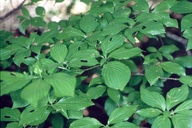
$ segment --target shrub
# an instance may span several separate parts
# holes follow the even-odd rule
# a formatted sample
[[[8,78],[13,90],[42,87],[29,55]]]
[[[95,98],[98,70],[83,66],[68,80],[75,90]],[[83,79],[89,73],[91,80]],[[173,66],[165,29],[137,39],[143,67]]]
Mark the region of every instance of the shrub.
[[[11,38],[12,33],[5,31],[1,31],[1,65],[4,69],[1,73],[1,96],[6,95],[10,96],[13,103],[12,107],[5,107],[1,109],[1,121],[7,122],[7,128],[38,127],[43,127],[46,120],[52,123],[55,128],[61,128],[65,127],[76,128],[98,128],[102,127],[109,128],[119,128],[124,127],[137,128],[140,123],[144,120],[151,124],[151,128],[192,128],[192,102],[191,98],[192,92],[192,75],[186,71],[192,68],[192,56],[188,55],[180,56],[174,56],[183,49],[168,39],[161,46],[153,44],[148,44],[145,50],[135,44],[136,38],[141,41],[144,35],[152,39],[158,40],[167,39],[165,35],[165,28],[173,27],[178,28],[181,26],[182,36],[189,40],[186,49],[189,53],[192,48],[192,3],[187,1],[166,0],[162,2],[153,9],[149,8],[148,3],[144,0],[134,0],[136,3],[132,6],[126,6],[131,0],[108,0],[104,1],[96,1],[91,4],[91,9],[83,15],[81,14],[77,16],[72,15],[68,20],[62,20],[59,22],[49,22],[48,24],[44,21],[45,9],[39,6],[35,10],[38,17],[30,17],[28,10],[24,7],[21,9],[24,16],[17,16],[20,20],[19,29],[21,33],[25,34],[25,31],[29,24],[38,27],[46,27],[50,30],[38,35],[37,32],[31,34],[29,38],[22,36],[15,38]],[[93,105],[98,98],[106,98],[104,107],[105,111],[109,117],[107,123],[103,124],[97,119],[90,117],[83,117],[83,110]],[[87,78],[84,72],[95,73],[99,76],[92,79],[89,84],[82,84],[82,81]],[[167,9],[173,12],[184,15],[179,26],[177,20],[171,18]],[[21,68],[27,66],[27,70],[8,71],[7,69],[10,65],[14,64]],[[137,71],[140,61],[142,66],[142,71]],[[50,52],[46,54],[41,51],[50,48]],[[84,0],[85,4],[90,4],[92,0]],[[179,85],[174,85],[173,80],[179,81]],[[56,0],[56,2],[60,2],[64,0]],[[164,84],[170,80],[169,84]],[[47,47],[45,43],[49,44]]]

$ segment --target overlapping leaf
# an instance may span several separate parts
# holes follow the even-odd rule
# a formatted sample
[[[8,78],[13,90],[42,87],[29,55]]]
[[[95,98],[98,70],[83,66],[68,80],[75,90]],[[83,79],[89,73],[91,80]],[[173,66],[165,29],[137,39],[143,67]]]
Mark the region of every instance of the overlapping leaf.
[[[138,47],[129,49],[124,48],[120,48],[112,52],[109,56],[109,57],[117,59],[128,59],[132,57],[134,57],[140,54],[142,50],[139,48]]]
[[[188,128],[186,127],[190,128],[192,125],[191,121],[192,119],[191,115],[189,116],[188,116],[181,114],[177,114],[173,116],[172,119],[173,125],[175,128],[179,127],[177,128]]]
[[[67,74],[63,73],[56,73],[54,74],[53,74],[49,76],[45,77],[45,81],[53,86],[54,91],[56,96],[60,97],[67,96],[73,96],[74,94],[75,87],[76,83],[76,79],[75,76],[71,76]]]
[[[183,67],[176,63],[167,61],[168,62],[164,62],[159,65],[164,69],[162,70],[164,70],[169,73],[174,74],[176,74],[184,76],[187,75],[185,73],[185,69]]]
[[[57,43],[52,47],[51,48],[50,54],[53,59],[60,63],[63,62],[68,52],[67,48],[65,44],[62,44],[59,42]]]
[[[182,86],[178,88],[174,88],[169,91],[166,96],[166,102],[167,110],[170,110],[171,108],[185,100],[186,100],[187,96],[188,98],[189,90],[187,85],[182,85]]]
[[[20,114],[21,114],[19,110],[17,109],[12,109],[8,107],[5,107],[1,109],[1,121],[19,121]]]
[[[180,2],[170,8],[171,11],[182,14],[187,13],[191,13],[192,11],[192,7],[191,9],[192,3],[188,1],[180,1]]]
[[[165,116],[161,115],[157,117],[154,121],[152,125],[152,128],[171,128],[171,122],[169,118],[165,118],[163,117]]]
[[[153,107],[156,107],[160,109],[165,110],[165,108],[166,106],[164,97],[157,92],[152,92],[146,89],[145,89],[141,91],[141,98],[143,102]]]
[[[151,65],[148,69],[147,67],[145,74],[146,78],[150,84],[151,85],[155,84],[158,80],[158,79],[162,77],[164,73],[161,67],[157,65]]]
[[[139,109],[136,113],[140,115],[140,116],[147,117],[155,117],[162,113],[162,111],[158,109],[154,108],[147,108],[145,109]]]
[[[192,109],[192,100],[188,100],[184,102],[177,107],[174,111],[174,113],[176,113],[181,112],[185,110],[189,110]]]
[[[36,79],[38,80],[31,81],[33,82],[31,83],[24,88],[21,93],[21,99],[22,97],[24,99],[30,103],[35,107],[37,106],[39,100],[43,98],[48,95],[48,93],[51,87],[50,84],[47,83],[40,79]]]
[[[135,125],[135,124],[128,122],[120,122],[122,123],[117,123],[110,128],[138,128],[140,127]]]
[[[111,124],[120,123],[120,122],[128,120],[130,117],[136,110],[138,106],[136,105],[123,105],[122,107],[116,108],[116,109],[112,111],[111,115],[109,117],[107,124]]]
[[[108,88],[107,91],[108,96],[118,104],[120,99],[120,95],[121,96],[119,91],[114,89]]]
[[[99,121],[93,118],[87,117],[85,117],[79,120],[77,120],[71,123],[69,128],[78,128],[76,127],[81,128],[101,128],[99,127],[103,126]]]
[[[114,89],[118,89],[123,90],[124,86],[125,87],[129,80],[131,75],[131,71],[130,71],[129,67],[128,67],[122,63],[118,61],[112,61],[114,62],[109,62],[103,66],[102,73],[103,78],[104,76],[105,84],[109,87]]]
[[[81,29],[85,32],[89,34],[96,29],[97,26],[99,25],[96,20],[95,17],[94,17],[90,15],[85,15],[85,17],[84,15],[82,19],[81,19],[79,24]]]
[[[97,85],[99,86],[89,88],[89,90],[87,92],[88,97],[91,99],[96,99],[102,96],[106,89],[106,87],[102,85]]]
[[[113,36],[107,36],[101,43],[101,48],[103,52],[104,56],[105,56],[109,53],[115,49],[119,47],[124,43],[125,37],[121,35],[115,35]]]

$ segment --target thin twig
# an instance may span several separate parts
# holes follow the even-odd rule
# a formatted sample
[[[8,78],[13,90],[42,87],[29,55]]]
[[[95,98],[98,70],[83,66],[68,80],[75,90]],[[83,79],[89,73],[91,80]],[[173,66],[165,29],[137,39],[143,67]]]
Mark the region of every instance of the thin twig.
[[[178,78],[169,78],[161,77],[160,79],[173,80],[178,80]]]
[[[9,16],[16,11],[20,9],[26,0],[24,0],[18,7],[12,10],[3,16],[1,18],[0,16],[0,20],[3,20]]]

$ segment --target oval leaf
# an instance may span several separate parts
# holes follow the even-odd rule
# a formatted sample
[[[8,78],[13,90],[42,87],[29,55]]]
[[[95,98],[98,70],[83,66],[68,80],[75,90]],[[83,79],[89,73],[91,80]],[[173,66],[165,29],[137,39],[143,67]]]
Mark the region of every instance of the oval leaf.
[[[107,123],[108,125],[111,124],[120,123],[120,122],[128,120],[131,115],[135,112],[138,106],[136,105],[124,105],[124,106],[117,108],[116,109],[112,111],[111,115],[110,115]]]
[[[63,73],[55,73],[55,74],[45,77],[45,81],[52,85],[56,96],[58,97],[69,96],[73,96],[74,94],[75,87],[76,83],[76,79],[75,76],[71,76],[67,74]]]
[[[27,101],[33,105],[35,108],[37,105],[38,101],[48,95],[48,93],[50,89],[50,85],[43,81],[44,80],[39,79],[37,80],[35,80],[24,88],[21,92],[21,98],[25,99]]]
[[[166,102],[167,110],[170,110],[171,108],[185,100],[186,100],[186,97],[187,99],[189,93],[189,89],[187,85],[182,85],[182,86],[178,88],[174,88],[169,91],[166,96]]]
[[[114,89],[108,88],[107,90],[108,96],[118,104],[120,99],[120,95],[121,96],[119,91]]]
[[[171,122],[169,118],[164,118],[164,116],[162,115],[160,116],[158,116],[154,121],[152,125],[152,128],[171,128]]]
[[[2,110],[1,108],[1,121],[19,121],[20,115],[20,111],[18,109],[14,109],[6,107],[5,106]]]
[[[169,73],[174,74],[182,75],[185,76],[186,74],[185,73],[185,69],[183,67],[176,63],[172,62],[164,62],[159,65],[164,69],[162,70],[164,70]]]
[[[192,12],[192,8],[190,7],[192,7],[192,3],[188,1],[180,1],[179,3],[170,8],[171,11],[182,14],[185,13],[191,13]]]
[[[69,128],[101,128],[99,127],[103,126],[99,121],[93,118],[87,117],[85,117],[79,120],[77,120],[71,123]]]
[[[118,89],[123,90],[126,85],[127,84],[129,80],[131,75],[131,71],[130,70],[127,66],[122,63],[118,61],[112,61],[114,62],[109,62],[103,66],[102,73],[103,78],[104,76],[105,84],[109,87],[114,89]]]
[[[155,84],[158,80],[158,79],[162,77],[164,73],[160,66],[156,65],[153,65],[148,68],[147,69],[145,73],[146,78],[150,84],[151,85]]]
[[[177,114],[173,116],[172,119],[173,124],[174,128],[191,128],[192,126],[192,122],[191,124],[192,119],[191,115],[189,116],[188,116],[181,114]]]
[[[128,59],[132,57],[136,56],[140,54],[142,50],[139,48],[138,47],[130,49],[120,48],[112,52],[109,56],[109,57],[117,59]]]
[[[65,44],[61,44],[59,41],[58,43],[55,43],[57,44],[52,47],[51,48],[50,54],[53,59],[60,63],[63,62],[68,52],[67,48]]]
[[[101,48],[103,52],[104,56],[108,56],[106,55],[115,49],[119,47],[124,43],[125,37],[121,35],[116,35],[112,36],[107,36],[101,43]]]
[[[95,17],[94,17],[90,15],[87,15],[83,16],[84,17],[80,20],[80,24],[79,24],[81,29],[85,32],[88,33],[89,33],[95,30],[98,25],[99,25],[96,20]]]
[[[122,123],[118,123],[112,126],[111,128],[140,128],[140,127],[135,125],[135,124],[128,122],[120,122]]]
[[[192,100],[188,100],[184,102],[177,107],[174,111],[174,113],[176,113],[180,111],[192,109]]]
[[[136,112],[138,115],[145,117],[155,117],[162,113],[162,111],[158,109],[154,108],[148,108],[144,109],[141,109]]]
[[[152,92],[146,89],[145,89],[141,91],[141,98],[143,102],[153,107],[155,107],[159,108],[163,110],[165,110],[165,100],[163,96],[156,92]]]

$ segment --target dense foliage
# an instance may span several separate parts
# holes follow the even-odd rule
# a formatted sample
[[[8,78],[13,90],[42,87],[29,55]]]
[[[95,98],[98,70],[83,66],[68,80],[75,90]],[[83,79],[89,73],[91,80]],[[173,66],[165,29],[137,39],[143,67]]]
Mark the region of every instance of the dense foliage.
[[[49,29],[38,36],[37,32],[31,34],[29,38],[22,36],[16,38],[12,38],[12,33],[5,31],[1,31],[1,47],[0,51],[1,65],[4,69],[1,73],[1,96],[6,95],[10,95],[13,104],[12,108],[8,107],[1,108],[1,121],[7,122],[6,128],[38,127],[43,127],[43,125],[48,118],[52,125],[56,128],[70,127],[71,128],[101,128],[99,127],[112,128],[138,128],[140,123],[145,119],[150,123],[152,128],[192,128],[192,101],[191,97],[192,93],[192,74],[186,72],[187,69],[192,68],[192,56],[187,55],[174,58],[173,54],[181,50],[177,45],[171,42],[166,43],[159,47],[151,46],[147,46],[146,52],[135,45],[135,38],[141,40],[144,34],[150,38],[157,39],[165,37],[166,27],[173,27],[177,28],[180,26],[183,33],[183,37],[189,39],[186,50],[192,49],[192,3],[187,1],[166,0],[162,2],[153,9],[151,9],[146,0],[133,0],[137,3],[131,7],[126,5],[132,0],[113,0],[99,1],[92,2],[91,8],[87,13],[76,16],[72,15],[68,20],[62,20],[59,22],[49,22],[48,24],[44,21],[45,9],[39,6],[35,11],[38,17],[30,17],[28,10],[25,8],[38,0],[32,0],[32,3],[23,6],[22,10],[23,16],[17,16],[20,20],[19,29],[21,33],[25,34],[25,30],[30,24],[36,27],[44,27]],[[109,117],[107,123],[103,124],[94,118],[88,117],[83,117],[83,110],[90,106],[94,105],[94,100],[107,96],[104,107],[105,111]],[[87,86],[81,82],[88,77],[82,75],[85,71],[97,73],[99,77],[93,78]],[[176,80],[180,82],[179,86],[170,85],[171,88],[165,93],[161,88],[165,88],[164,81],[171,81]],[[26,66],[29,68],[25,71],[19,70],[14,72],[5,70],[13,63],[19,67]],[[166,10],[185,15],[180,22],[171,18]],[[137,68],[138,60],[142,62],[142,71],[138,72]],[[41,51],[50,48],[50,52],[46,54]],[[83,0],[86,4],[90,4],[92,0]],[[61,2],[64,0],[56,0],[56,2]],[[64,120],[69,120],[67,125]],[[175,75],[175,78],[170,77]]]

